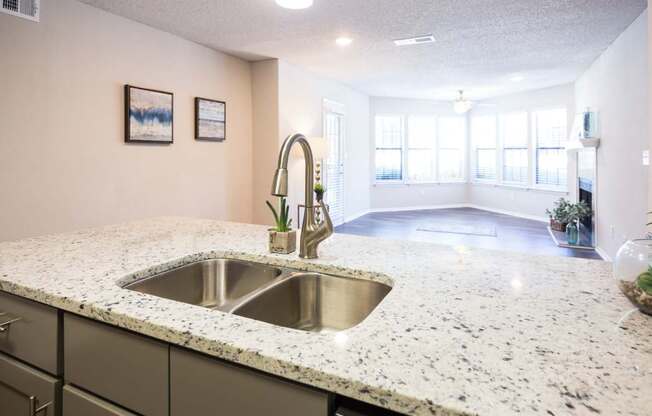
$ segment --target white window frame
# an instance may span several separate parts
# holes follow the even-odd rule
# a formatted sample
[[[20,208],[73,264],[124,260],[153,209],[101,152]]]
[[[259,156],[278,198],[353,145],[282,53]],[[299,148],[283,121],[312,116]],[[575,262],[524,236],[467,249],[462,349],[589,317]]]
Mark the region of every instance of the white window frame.
[[[374,155],[373,156],[373,171],[372,176],[374,185],[381,184],[385,184],[389,185],[396,184],[400,185],[406,183],[406,170],[405,168],[407,159],[406,152],[406,142],[407,138],[406,125],[406,116],[401,114],[389,113],[379,113],[374,115],[373,124],[374,131],[373,134],[374,141],[373,146]],[[402,131],[401,140],[401,179],[377,179],[376,162],[376,153],[378,149],[377,142],[377,118],[381,117],[399,117]]]
[[[469,137],[468,116],[442,116],[429,113],[376,113],[373,118],[373,136],[374,140],[373,147],[374,156],[373,154],[372,185],[376,186],[407,185],[407,186],[418,185],[455,184],[468,182],[466,165]],[[409,125],[409,119],[411,116],[418,117],[432,117],[435,121],[435,133],[433,149],[433,165],[434,179],[429,181],[412,181],[408,179]],[[376,130],[377,126],[376,119],[379,117],[400,117],[402,129],[401,145],[402,157],[402,179],[398,180],[379,180],[376,176],[376,159],[375,154],[378,148],[376,144],[377,132]],[[461,147],[461,151],[462,177],[458,180],[451,180],[439,181],[439,143],[438,130],[440,118],[454,118],[456,117],[464,119],[465,133],[465,138]]]
[[[536,155],[537,149],[536,125],[534,121],[535,113],[543,111],[565,110],[568,118],[568,108],[562,105],[558,106],[531,108],[524,110],[519,110],[480,114],[469,117],[469,123],[470,163],[470,183],[479,185],[483,185],[530,190],[558,194],[568,194],[568,185],[558,187],[554,186],[540,185],[536,183],[536,167],[537,159]],[[528,182],[514,182],[504,180],[504,145],[500,119],[502,116],[516,113],[527,113],[528,125]],[[475,178],[476,164],[476,148],[473,142],[472,129],[472,121],[473,117],[481,117],[486,116],[494,117],[496,121],[496,180]],[[568,119],[566,129],[568,134]],[[567,175],[571,173],[567,171]]]
[[[497,161],[499,165],[497,171],[497,182],[504,185],[516,187],[528,187],[532,183],[531,166],[532,137],[531,133],[532,129],[531,116],[530,112],[526,110],[520,111],[510,111],[501,113],[497,115],[497,149],[499,153],[497,156]],[[505,147],[504,117],[517,114],[525,115],[526,127],[525,147]],[[505,151],[510,149],[521,150],[525,150],[527,155],[526,178],[524,182],[505,180]]]
[[[501,173],[499,169],[500,163],[500,158],[498,126],[498,114],[480,114],[478,115],[469,117],[468,124],[468,140],[470,144],[471,162],[469,174],[471,183],[486,184],[496,184]],[[473,117],[494,117],[494,125],[496,137],[494,149],[496,153],[496,162],[495,179],[478,178],[476,175],[477,171],[477,150],[482,149],[489,150],[490,148],[477,147],[473,139]]]
[[[558,193],[568,194],[569,190],[568,184],[570,176],[570,172],[568,169],[569,162],[568,153],[566,162],[567,166],[566,184],[561,186],[541,185],[537,183],[536,173],[537,169],[537,152],[538,146],[537,141],[535,117],[535,113],[540,112],[549,111],[564,110],[566,113],[566,129],[565,136],[567,141],[569,133],[569,109],[565,106],[551,106],[532,109],[529,111],[530,135],[530,151],[531,155],[530,160],[530,188],[536,190]],[[561,149],[565,148],[562,144]]]

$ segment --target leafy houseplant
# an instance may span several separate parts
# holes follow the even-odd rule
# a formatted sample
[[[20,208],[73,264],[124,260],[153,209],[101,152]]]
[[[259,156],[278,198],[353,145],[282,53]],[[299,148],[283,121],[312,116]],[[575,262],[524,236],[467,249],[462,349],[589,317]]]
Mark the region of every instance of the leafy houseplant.
[[[568,204],[566,211],[567,222],[578,222],[582,220],[591,216],[592,214],[592,209],[586,202],[582,201],[575,204]]]
[[[560,198],[559,200],[555,202],[552,210],[546,208],[546,212],[550,218],[550,225],[553,230],[558,231],[564,232],[568,223],[570,222],[568,215],[568,211],[571,204],[569,201],[564,198]]]
[[[583,201],[575,204],[569,204],[566,210],[566,214],[568,222],[566,229],[567,240],[568,244],[575,245],[579,244],[579,225],[580,221],[592,215],[591,207]]]
[[[313,188],[316,196],[317,201],[320,202],[323,200],[323,196],[325,192],[325,189],[321,183],[316,183]]]
[[[287,205],[286,197],[279,197],[279,209],[278,213],[271,203],[269,201],[265,201],[267,205],[271,210],[275,220],[276,227],[275,231],[280,232],[287,232],[291,230],[291,226],[292,220],[289,216],[289,205]]]
[[[269,201],[265,202],[272,212],[276,224],[274,228],[269,229],[269,235],[268,246],[270,252],[275,253],[289,254],[296,250],[296,231],[291,229],[292,220],[289,216],[289,205],[288,205],[285,197],[281,197],[279,200],[278,212]]]

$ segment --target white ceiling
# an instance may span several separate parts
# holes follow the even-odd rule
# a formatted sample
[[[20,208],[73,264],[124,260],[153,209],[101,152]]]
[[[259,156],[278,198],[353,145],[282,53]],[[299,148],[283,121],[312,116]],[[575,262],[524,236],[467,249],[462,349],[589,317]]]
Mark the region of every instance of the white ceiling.
[[[315,0],[312,8],[298,11],[282,9],[271,0],[82,0],[86,3],[246,59],[255,60],[271,57],[279,58],[323,76],[343,82],[370,95],[439,99],[453,99],[457,89],[465,89],[470,98],[477,99],[572,82],[586,69],[647,6],[647,0]],[[391,40],[431,33],[438,39],[436,43],[399,48]],[[355,42],[346,49],[335,45],[334,39],[343,35],[351,36]],[[515,73],[525,77],[521,82],[510,81]]]

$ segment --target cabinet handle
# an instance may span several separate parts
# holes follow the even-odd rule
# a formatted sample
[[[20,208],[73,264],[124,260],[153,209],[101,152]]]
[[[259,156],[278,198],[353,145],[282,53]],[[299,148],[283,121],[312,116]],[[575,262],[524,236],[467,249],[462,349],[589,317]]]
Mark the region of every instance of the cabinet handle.
[[[39,407],[37,407],[37,400],[35,396],[30,396],[29,399],[29,416],[36,416],[41,412],[47,409],[52,403],[52,401],[48,402],[43,405]]]
[[[4,312],[0,312],[0,333],[4,333],[4,332],[8,331],[11,324],[21,320],[21,318],[16,316],[9,315],[8,313]]]

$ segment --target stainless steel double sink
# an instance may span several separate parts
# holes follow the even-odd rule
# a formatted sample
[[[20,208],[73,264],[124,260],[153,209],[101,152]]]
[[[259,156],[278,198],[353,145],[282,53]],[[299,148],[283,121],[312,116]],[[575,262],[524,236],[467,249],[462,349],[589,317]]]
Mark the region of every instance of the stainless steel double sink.
[[[285,327],[314,332],[336,332],[350,328],[360,323],[368,316],[390,291],[391,287],[379,282],[301,271],[233,259],[212,259],[189,264],[125,285],[124,288],[164,298],[217,310]]]

